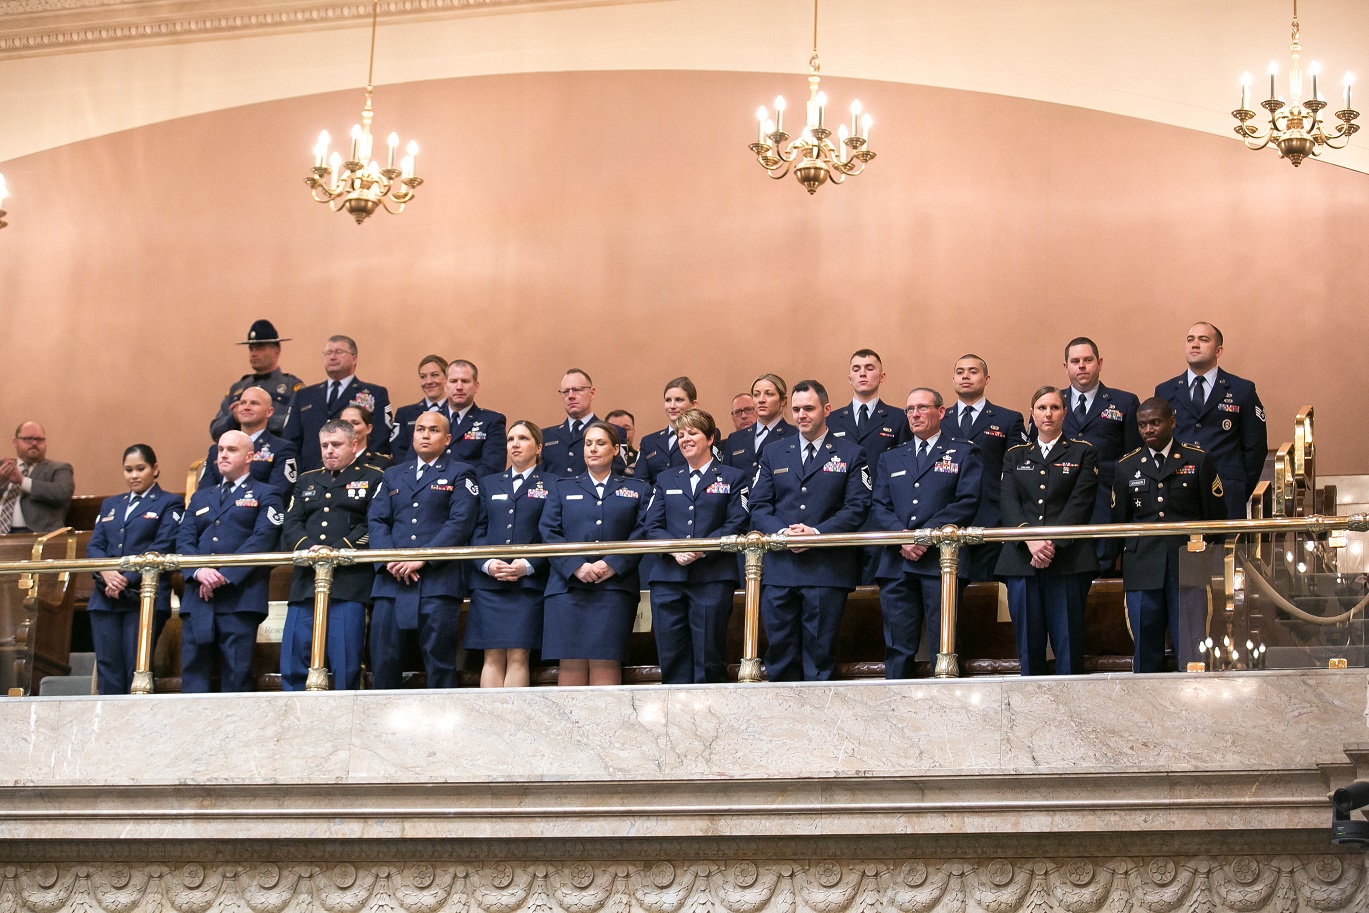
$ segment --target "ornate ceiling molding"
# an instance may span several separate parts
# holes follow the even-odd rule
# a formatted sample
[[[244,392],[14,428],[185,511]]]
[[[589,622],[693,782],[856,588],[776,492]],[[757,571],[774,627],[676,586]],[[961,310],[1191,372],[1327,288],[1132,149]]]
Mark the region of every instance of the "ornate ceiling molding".
[[[254,33],[298,31],[363,24],[370,18],[371,4],[365,0],[342,2],[333,0],[136,0],[0,0],[0,57],[54,54],[104,47],[141,45],[231,37]],[[386,20],[436,18],[458,14],[476,14],[613,5],[654,0],[383,0],[380,11]]]

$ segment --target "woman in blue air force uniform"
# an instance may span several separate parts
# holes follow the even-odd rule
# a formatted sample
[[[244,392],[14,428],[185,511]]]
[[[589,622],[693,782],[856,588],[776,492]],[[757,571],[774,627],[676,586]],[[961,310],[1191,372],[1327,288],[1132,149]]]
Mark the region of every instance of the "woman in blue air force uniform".
[[[1084,614],[1086,591],[1081,581],[1097,572],[1096,545],[1092,540],[1045,540],[1005,543],[994,572],[1005,579],[1023,676],[1047,674],[1046,648],[1048,638],[1056,659],[1056,674],[1082,674]],[[1065,412],[1063,394],[1055,387],[1043,386],[1033,396],[1030,415],[1037,430],[1037,441],[1012,447],[1005,454],[1000,504],[1003,527],[1080,525],[1088,523],[1092,517],[1099,477],[1096,451],[1088,442],[1065,438],[1062,432]]]
[[[465,648],[484,650],[480,687],[524,687],[530,683],[530,651],[541,646],[543,633],[543,592],[546,584],[548,563],[546,558],[509,560],[493,559],[473,561],[469,572],[471,593],[465,640]],[[480,509],[472,545],[481,546],[539,544],[539,522],[550,494],[549,481],[540,471],[542,436],[538,426],[521,419],[510,425],[505,436],[510,469],[480,479]]]
[[[558,685],[612,685],[621,683],[621,665],[626,656],[639,596],[638,555],[587,556],[552,557],[546,595],[542,656],[559,660]],[[613,472],[613,463],[620,451],[617,428],[597,420],[586,428],[583,440],[586,473],[554,481],[539,525],[544,543],[616,541],[643,538],[651,488],[643,482]]]
[[[728,623],[739,578],[737,561],[727,553],[690,551],[660,555],[647,571],[651,592],[653,624],[663,684],[722,682],[727,680],[726,652]],[[646,536],[653,539],[709,538],[742,534],[748,529],[748,477],[742,470],[720,464],[711,446],[717,431],[713,418],[703,410],[689,409],[673,421],[680,449],[686,464],[663,471],[657,478],[646,520]]]
[[[157,484],[159,470],[154,450],[146,444],[135,444],[123,453],[123,473],[130,493],[104,499],[86,554],[87,558],[113,558],[155,552],[165,554],[173,551],[184,502],[181,496],[168,493]],[[95,588],[87,603],[97,663],[98,690],[100,694],[127,694],[130,690],[135,669],[141,576],[138,572],[107,571],[94,574]],[[161,576],[156,599],[152,643],[156,641],[170,614],[170,575]]]

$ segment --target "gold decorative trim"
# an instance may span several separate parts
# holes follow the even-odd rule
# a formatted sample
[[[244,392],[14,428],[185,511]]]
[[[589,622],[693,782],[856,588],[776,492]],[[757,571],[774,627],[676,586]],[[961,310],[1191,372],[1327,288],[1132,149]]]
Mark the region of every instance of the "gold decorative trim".
[[[144,45],[241,36],[256,33],[286,32],[363,25],[370,20],[371,5],[363,0],[352,2],[285,2],[281,0],[91,0],[0,0],[0,58],[56,54],[103,47]],[[382,0],[380,12],[385,21],[442,18],[450,15],[513,12],[653,2],[658,0]]]

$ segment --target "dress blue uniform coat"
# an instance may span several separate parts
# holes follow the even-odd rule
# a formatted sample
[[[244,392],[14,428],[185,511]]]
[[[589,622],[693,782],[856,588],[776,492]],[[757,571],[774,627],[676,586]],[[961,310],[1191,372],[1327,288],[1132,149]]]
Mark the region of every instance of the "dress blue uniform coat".
[[[549,658],[623,661],[627,655],[628,643],[639,595],[638,555],[592,555],[551,558],[546,594],[543,656]],[[642,539],[651,490],[644,482],[614,473],[606,479],[603,499],[598,498],[595,485],[588,473],[554,481],[538,526],[544,542],[592,542]],[[582,582],[573,576],[576,568],[603,559],[616,573],[598,585]]]
[[[976,515],[983,490],[983,464],[977,448],[969,442],[952,438],[944,424],[940,435],[920,462],[917,456],[918,437],[885,453],[876,476],[871,513],[875,530],[894,531],[968,525]],[[880,583],[886,647],[886,677],[890,679],[912,678],[925,620],[930,640],[939,637],[941,592],[939,549],[930,546],[916,562],[903,557],[898,546],[884,548],[876,575]],[[963,578],[967,571],[962,563],[960,573]]]
[[[961,406],[958,402],[948,409],[941,425],[955,437],[965,439],[977,446],[982,462],[982,492],[978,512],[970,525],[982,527],[995,527],[1001,525],[999,501],[1004,457],[1007,448],[1025,442],[1027,438],[1022,413],[984,401],[969,433],[960,432],[958,417]],[[962,561],[968,560],[968,579],[972,581],[993,580],[993,573],[1001,547],[1001,543],[985,543],[962,550]]]
[[[414,425],[418,417],[429,411],[440,411],[445,407],[445,401],[430,406],[426,399],[415,403],[402,406],[395,411],[393,427],[391,432],[390,451],[396,465],[412,458],[412,441]]]
[[[319,469],[300,474],[282,528],[282,545],[293,552],[319,546],[340,549],[365,549],[369,542],[368,512],[371,501],[383,489],[383,470],[357,459],[338,471]],[[327,662],[339,691],[359,688],[366,605],[370,603],[376,573],[373,563],[363,561],[334,568],[328,608]],[[286,622],[282,637],[281,664],[282,690],[301,690],[305,685],[309,667],[314,614],[314,568],[306,565],[296,567],[292,576]]]
[[[254,451],[248,472],[254,479],[272,485],[285,496],[290,492],[297,478],[297,452],[293,444],[265,430],[254,443]],[[218,486],[222,479],[216,464],[218,453],[217,442],[209,448],[204,467],[197,485],[197,490]]]
[[[689,565],[681,565],[668,553],[652,563],[647,573],[652,597],[653,624],[663,684],[718,682],[726,680],[726,654],[728,623],[739,578],[737,563],[733,555],[711,551]],[[646,538],[657,539],[709,538],[744,534],[749,527],[749,477],[741,470],[721,464],[715,456],[692,487],[689,465],[664,471],[657,479],[646,521]]]
[[[750,476],[754,476],[759,463],[759,458],[755,446],[755,436],[757,424],[753,423],[748,428],[733,432],[726,439],[723,446],[723,458],[725,463],[741,470]],[[767,435],[761,445],[762,452],[773,442],[798,435],[797,428],[780,417],[775,427]]]
[[[1095,507],[1089,521],[1094,524],[1108,523],[1111,512],[1111,493],[1117,462],[1124,454],[1142,446],[1136,419],[1139,400],[1135,394],[1109,387],[1099,383],[1091,393],[1086,417],[1081,421],[1073,408],[1077,395],[1073,388],[1063,391],[1069,396],[1061,432],[1065,438],[1085,441],[1092,445],[1097,458],[1099,481]],[[1032,438],[1037,437],[1033,427]]]
[[[876,475],[879,460],[886,451],[907,441],[911,434],[905,411],[879,400],[871,411],[868,419],[858,430],[856,421],[860,410],[853,402],[830,413],[827,423],[832,435],[857,443],[862,447],[872,477]],[[861,584],[874,584],[883,549],[872,546],[863,549]],[[872,519],[868,519],[861,531],[873,531],[878,529]]]
[[[1123,542],[1122,568],[1128,615],[1135,643],[1134,672],[1158,672],[1164,669],[1165,632],[1168,627],[1180,670],[1199,658],[1197,642],[1206,636],[1207,609],[1204,588],[1208,581],[1206,555],[1186,553],[1186,539],[1183,535],[1171,537],[1131,537]],[[1163,466],[1157,466],[1147,447],[1129,453],[1119,462],[1113,489],[1113,523],[1193,521],[1227,519],[1223,482],[1211,457],[1196,447],[1175,440]]]
[[[183,497],[163,491],[155,482],[141,497],[132,513],[127,516],[132,493],[108,498],[103,501],[86,552],[87,558],[113,558],[154,552],[166,555],[174,550],[184,504]],[[97,660],[98,689],[100,694],[129,694],[135,669],[141,573],[122,572],[129,585],[117,598],[106,597],[101,574],[93,574],[95,586],[87,605]],[[170,575],[162,575],[159,580],[154,617],[153,646],[170,614]]]
[[[582,474],[586,471],[583,448],[584,429],[598,418],[592,415],[582,420],[578,434],[572,434],[573,420],[568,418],[559,424],[542,428],[543,442],[541,470],[550,476],[571,477]],[[614,459],[612,470],[614,474],[626,473],[626,464],[621,456]]]
[[[268,421],[268,431],[274,434],[281,434],[291,409],[295,395],[304,385],[302,380],[278,368],[266,374],[246,374],[231,385],[230,389],[221,402],[219,411],[211,422],[210,431],[211,438],[216,440],[229,430],[238,430],[240,426],[232,417],[231,407],[249,387],[262,387],[273,399],[274,413]]]
[[[440,410],[450,423],[451,442],[446,449],[446,457],[450,460],[467,464],[472,467],[477,479],[502,470],[507,462],[506,451],[506,417],[501,413],[479,407],[473,404],[458,423],[448,404]],[[416,458],[411,449],[404,458],[411,461]]]
[[[323,467],[318,433],[325,422],[338,417],[344,409],[350,406],[361,406],[372,413],[373,429],[369,445],[379,452],[388,454],[391,434],[391,420],[388,390],[383,386],[362,381],[354,376],[331,410],[327,409],[328,382],[303,387],[296,393],[290,416],[281,435],[295,446],[298,456],[298,469],[300,474]]]
[[[468,649],[535,649],[541,647],[543,632],[543,597],[549,566],[546,558],[528,558],[530,573],[512,582],[499,581],[481,570],[482,561],[473,562],[468,570],[471,590],[471,605],[467,620],[466,643]],[[472,543],[476,546],[535,544],[541,542],[539,523],[556,478],[545,477],[535,466],[525,479],[516,495],[513,490],[512,469],[480,479],[480,510]]]
[[[217,567],[228,583],[216,590],[208,603],[200,599],[198,583],[192,578],[196,568],[186,568],[186,585],[181,604],[182,630],[182,692],[208,692],[216,652],[221,660],[221,691],[252,691],[252,660],[257,628],[267,614],[269,567]],[[195,491],[183,515],[175,549],[183,556],[272,552],[277,547],[284,511],[280,492],[247,476],[226,500],[217,488]]]
[[[1082,674],[1085,592],[1079,582],[1091,580],[1097,569],[1096,547],[1090,540],[1054,540],[1055,556],[1045,569],[1032,567],[1030,550],[1025,542],[1004,543],[995,572],[1007,581],[1009,607],[1014,626],[1022,675],[1038,675],[1047,673],[1047,641],[1056,655],[1056,674]],[[1097,453],[1089,443],[1060,435],[1044,458],[1038,443],[1020,444],[1006,451],[1000,504],[1003,525],[1014,527],[1080,525],[1090,522],[1096,501],[1099,476]]]
[[[461,561],[427,562],[414,583],[402,583],[378,563],[372,593],[375,601],[371,629],[371,662],[375,688],[397,688],[401,685],[404,638],[400,631],[417,631],[429,688],[456,687],[457,632],[461,599],[466,597],[465,569]],[[441,454],[418,480],[416,459],[385,470],[380,491],[372,500],[368,511],[369,549],[461,547],[470,544],[478,513],[479,493],[474,468]]]
[[[1260,478],[1268,453],[1268,442],[1265,412],[1253,383],[1219,368],[1216,381],[1202,404],[1194,403],[1187,381],[1187,372],[1156,386],[1155,395],[1167,399],[1174,409],[1176,421],[1174,440],[1196,446],[1209,455],[1222,479],[1228,519],[1244,519],[1247,514],[1246,504]]]
[[[687,461],[676,446],[671,446],[669,441],[670,429],[666,428],[646,435],[641,440],[637,459],[633,465],[633,476],[653,486],[657,477],[667,470],[685,466]],[[712,444],[712,453],[714,461],[722,461],[723,457],[721,438],[716,432]]]
[[[848,592],[859,583],[860,551],[846,548],[816,548],[799,554],[786,550],[774,553],[765,559],[761,607],[768,643],[766,654],[767,672],[771,681],[829,680],[835,670],[835,635]],[[752,526],[771,535],[801,522],[824,533],[856,532],[864,524],[870,508],[872,484],[860,445],[828,435],[812,459],[805,466],[801,454],[807,443],[801,436],[790,437],[772,446],[764,445],[751,493]]]

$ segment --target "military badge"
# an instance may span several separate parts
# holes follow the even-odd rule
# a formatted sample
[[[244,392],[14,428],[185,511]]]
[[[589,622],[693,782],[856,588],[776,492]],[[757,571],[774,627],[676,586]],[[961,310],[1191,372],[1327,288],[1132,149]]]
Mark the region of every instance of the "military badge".
[[[375,395],[369,391],[360,391],[354,394],[349,405],[363,408],[370,412],[374,413],[375,407]]]
[[[634,499],[640,499],[640,494],[636,491],[630,488],[623,487],[614,490],[613,494],[618,497]]]
[[[730,494],[731,488],[729,483],[720,480],[711,484],[705,489],[705,493],[710,494]]]
[[[848,465],[838,457],[834,456],[823,466],[822,471],[827,472],[848,472]]]
[[[281,526],[283,523],[284,517],[282,513],[273,507],[268,507],[267,516],[268,514],[268,521],[275,526]]]
[[[1233,424],[1230,419],[1226,419],[1222,421],[1222,428],[1224,431],[1228,431],[1232,430]]]
[[[474,496],[479,496],[479,489],[477,483],[468,477],[465,481],[465,485],[468,491]]]

